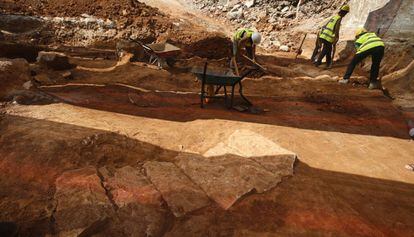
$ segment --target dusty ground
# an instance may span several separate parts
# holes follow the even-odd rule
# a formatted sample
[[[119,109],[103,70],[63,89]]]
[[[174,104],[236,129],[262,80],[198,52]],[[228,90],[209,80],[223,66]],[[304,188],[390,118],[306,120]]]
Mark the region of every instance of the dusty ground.
[[[304,61],[288,67],[290,55],[281,55],[277,57],[263,56],[259,59],[271,69],[273,74],[258,78],[247,79],[244,84],[246,93],[256,106],[270,111],[257,115],[226,109],[221,101],[213,101],[201,110],[197,93],[199,85],[185,67],[167,71],[140,63],[129,63],[109,69],[116,61],[71,58],[71,62],[79,65],[73,72],[72,85],[59,81],[44,81],[41,90],[59,99],[61,103],[46,105],[3,105],[1,121],[0,152],[2,158],[0,165],[3,175],[1,181],[1,220],[17,222],[23,236],[38,236],[47,233],[56,233],[62,229],[61,210],[54,207],[62,192],[60,177],[65,171],[87,167],[117,169],[125,166],[140,167],[147,161],[175,162],[179,153],[207,154],[210,150],[240,131],[252,132],[299,155],[293,174],[269,192],[248,194],[226,211],[213,202],[198,210],[179,217],[174,216],[165,204],[155,209],[139,207],[138,212],[151,217],[142,223],[158,223],[159,228],[150,232],[156,235],[177,236],[413,236],[414,215],[414,176],[403,167],[413,161],[414,146],[407,136],[405,117],[381,92],[367,90],[364,85],[339,86],[333,79],[345,70],[342,66],[329,72],[313,68]],[[118,219],[97,229],[103,233],[128,233],[115,227]],[[124,221],[132,217],[119,210],[116,218]],[[295,67],[296,76],[292,77],[291,67]],[[136,233],[145,233],[143,229],[135,229]],[[258,139],[255,135],[249,139]]]
[[[125,29],[134,31],[144,25],[150,40],[169,41],[185,49],[172,68],[161,69],[143,62],[129,62],[128,55],[117,61],[114,49],[72,47],[86,40],[53,33],[50,39],[41,31],[37,39],[54,44],[41,46],[26,44],[33,36],[29,29],[38,21],[12,21],[0,24],[0,30],[10,31],[0,45],[1,55],[10,58],[27,58],[31,68],[23,71],[21,81],[11,81],[13,89],[32,77],[34,85],[30,91],[20,90],[12,97],[15,102],[0,103],[0,236],[7,221],[15,224],[21,236],[402,236],[414,236],[414,174],[403,167],[414,162],[414,145],[408,136],[407,119],[414,119],[412,89],[412,63],[406,68],[412,58],[412,50],[396,51],[385,58],[382,72],[386,74],[384,81],[395,101],[378,91],[367,90],[367,74],[361,67],[357,69],[350,85],[338,85],[337,81],[345,71],[346,61],[337,62],[331,70],[313,67],[305,58],[294,59],[295,53],[281,53],[259,56],[257,60],[267,68],[267,72],[256,72],[243,81],[244,92],[260,113],[242,112],[227,109],[221,100],[212,100],[201,110],[199,102],[200,84],[190,72],[193,67],[202,67],[208,57],[210,67],[227,67],[231,41],[222,34],[210,31],[219,30],[226,34],[232,26],[197,14],[182,5],[183,0],[171,1],[168,7],[164,1],[144,1],[159,10],[134,1],[85,1],[71,0],[62,8],[63,1],[0,1],[3,13],[58,17],[69,16],[78,17],[85,13],[116,21],[121,38]],[[34,63],[39,50],[54,50],[66,53],[74,67],[63,71],[47,70]],[[236,106],[243,102],[236,95]],[[45,24],[39,28],[50,30]]]

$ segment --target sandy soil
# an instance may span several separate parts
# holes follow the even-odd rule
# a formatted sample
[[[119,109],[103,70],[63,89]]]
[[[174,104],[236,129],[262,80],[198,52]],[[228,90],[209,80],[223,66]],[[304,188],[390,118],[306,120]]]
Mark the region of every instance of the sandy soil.
[[[50,206],[56,177],[65,170],[88,165],[110,167],[137,166],[149,160],[171,161],[181,152],[203,154],[238,130],[252,131],[297,154],[299,159],[293,177],[285,179],[277,188],[263,194],[248,194],[226,212],[214,204],[180,218],[167,217],[163,231],[164,236],[332,236],[413,236],[414,210],[414,176],[403,167],[413,162],[414,146],[408,138],[405,118],[381,92],[367,90],[364,85],[339,86],[332,78],[341,74],[345,68],[337,68],[318,79],[308,76],[290,78],[283,74],[246,79],[244,83],[246,94],[255,106],[270,110],[258,115],[227,110],[222,101],[213,101],[201,110],[197,93],[199,85],[191,74],[180,68],[181,72],[160,70],[139,63],[127,64],[102,73],[74,68],[72,85],[41,87],[43,91],[58,98],[62,103],[39,106],[5,105],[1,119],[0,153],[3,158],[0,164],[1,169],[9,174],[9,178],[2,177],[2,219],[18,222],[23,234],[36,233],[40,234],[54,232],[47,212],[39,212],[45,207]],[[84,67],[104,68],[113,65],[113,61],[77,59],[70,60]],[[286,69],[286,55],[278,58],[260,58],[268,66],[275,63]],[[81,148],[82,141],[97,137],[94,147]],[[312,69],[318,74],[323,74],[323,69]],[[24,185],[26,192],[14,187]],[[24,209],[15,209],[14,205],[23,205]],[[298,63],[306,69],[307,63]]]

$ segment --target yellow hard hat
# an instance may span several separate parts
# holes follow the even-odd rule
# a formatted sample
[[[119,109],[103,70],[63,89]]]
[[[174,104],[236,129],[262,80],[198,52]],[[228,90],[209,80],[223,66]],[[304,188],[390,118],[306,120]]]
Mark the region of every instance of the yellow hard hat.
[[[343,5],[340,9],[342,11],[344,11],[349,12],[350,10],[350,6],[346,4],[347,5]]]
[[[355,36],[356,38],[365,33],[367,33],[367,30],[365,28],[361,27],[362,28],[357,29],[355,33]]]

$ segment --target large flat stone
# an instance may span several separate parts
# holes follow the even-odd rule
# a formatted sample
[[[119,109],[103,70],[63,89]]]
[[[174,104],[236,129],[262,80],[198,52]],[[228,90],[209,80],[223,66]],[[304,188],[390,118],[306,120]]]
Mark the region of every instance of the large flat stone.
[[[125,166],[125,167],[111,171],[104,167],[104,168],[99,169],[100,175],[101,174],[104,180],[104,185],[107,190],[111,193],[111,196],[116,205],[120,208],[127,206],[130,204],[139,204],[148,205],[161,206],[162,202],[162,198],[160,193],[156,189],[152,183],[137,169],[130,166]]]
[[[105,190],[102,186],[101,181],[97,174],[96,168],[92,167],[87,167],[80,169],[64,172],[56,181],[56,188],[55,199],[57,203],[56,211],[54,215],[58,236],[77,236],[84,231],[102,221],[113,214],[113,207],[105,192]]]
[[[107,231],[102,234],[113,236],[160,236],[164,226],[167,213],[162,207],[162,199],[161,195],[155,188],[139,170],[130,166],[126,166],[116,170],[104,168],[98,169],[104,181],[104,185],[110,194],[112,200],[118,208],[116,216]]]
[[[240,129],[233,132],[229,137],[208,150],[203,155],[207,157],[222,156],[228,154],[232,154],[243,157],[261,157],[265,156],[286,155],[295,155],[294,153],[281,147],[277,144],[269,139],[259,134],[249,130],[244,129]]]
[[[178,217],[182,216],[189,212],[196,210],[209,205],[210,201],[204,192],[196,185],[176,166],[172,163],[151,161],[144,164],[144,167],[147,175],[151,181],[161,193],[174,215]]]
[[[257,157],[253,157],[249,158],[252,159],[258,163],[264,168],[269,171],[281,178],[286,176],[290,176],[293,175],[294,169],[294,164],[296,160],[296,155],[292,154],[288,154],[284,155],[267,156]]]
[[[177,157],[177,166],[181,168],[185,173],[189,177],[206,192],[208,196],[219,204],[222,208],[227,209],[231,207],[239,198],[255,189],[258,193],[264,192],[276,186],[281,181],[281,177],[271,172],[264,168],[258,163],[250,159],[233,155],[229,155],[207,158],[199,155],[185,154]]]

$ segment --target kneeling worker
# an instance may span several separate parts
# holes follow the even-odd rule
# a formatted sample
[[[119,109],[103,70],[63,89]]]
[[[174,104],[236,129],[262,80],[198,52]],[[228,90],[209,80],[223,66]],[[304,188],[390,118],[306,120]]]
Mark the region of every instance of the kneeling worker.
[[[355,46],[357,50],[356,54],[351,62],[348,67],[343,79],[338,83],[347,84],[357,64],[361,62],[366,58],[370,56],[372,57],[372,63],[370,75],[370,80],[369,89],[381,89],[380,83],[378,79],[379,74],[380,66],[384,53],[385,45],[381,38],[380,38],[374,33],[367,32],[367,30],[363,28],[357,30],[356,37]]]
[[[313,63],[317,66],[321,65],[323,58],[326,56],[327,69],[331,67],[333,58],[332,51],[334,45],[336,45],[339,39],[339,35],[342,18],[346,16],[349,13],[350,9],[349,5],[345,5],[340,8],[339,13],[331,18],[327,24],[322,28],[317,39],[323,46],[322,50],[318,57]],[[314,52],[312,56],[313,60],[317,55],[318,48],[315,48]]]
[[[260,44],[262,38],[260,33],[249,29],[239,29],[235,34],[233,40],[233,53],[232,62],[237,74],[239,74],[237,63],[237,56],[239,56],[239,53],[242,47],[245,47],[246,51],[248,57],[254,61],[256,61],[255,55],[256,53],[256,45]]]

